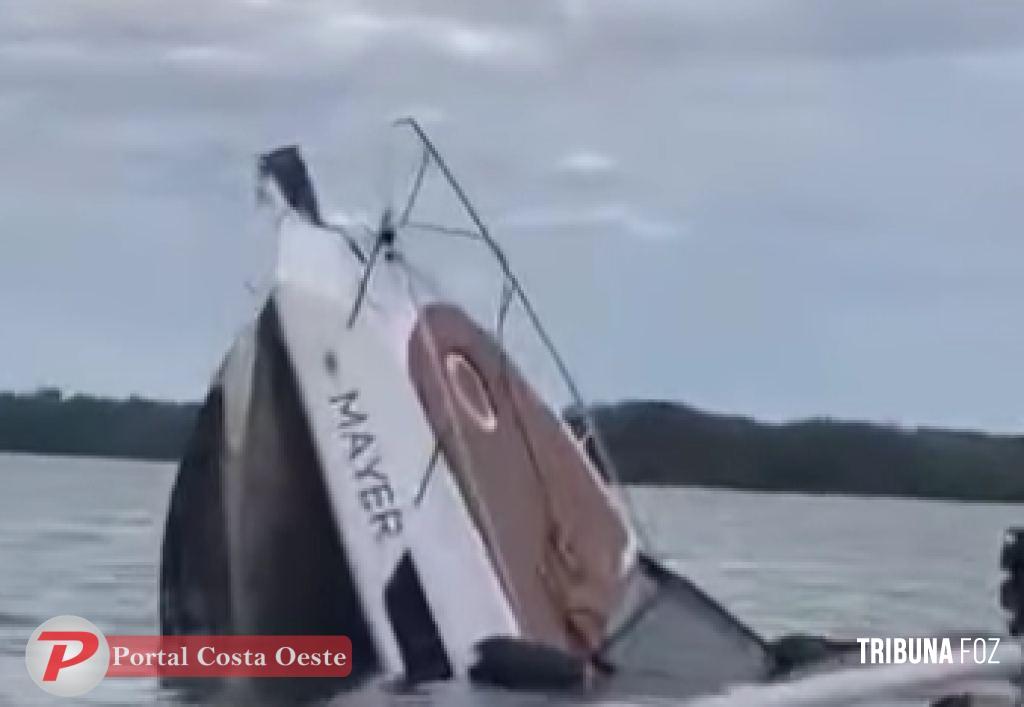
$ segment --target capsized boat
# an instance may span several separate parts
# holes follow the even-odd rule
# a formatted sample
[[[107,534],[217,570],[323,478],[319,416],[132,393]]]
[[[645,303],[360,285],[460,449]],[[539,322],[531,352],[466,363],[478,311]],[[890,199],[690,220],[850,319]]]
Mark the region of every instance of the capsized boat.
[[[507,259],[429,138],[414,120],[400,122],[419,146],[419,158],[400,208],[388,208],[374,228],[332,222],[323,216],[304,162],[295,146],[277,149],[259,158],[260,195],[277,230],[277,257],[266,298],[255,318],[238,336],[215,375],[181,464],[168,511],[161,570],[160,617],[164,634],[346,634],[353,641],[353,675],[341,688],[372,676],[398,677],[409,683],[462,678],[514,688],[620,690],[628,694],[715,695],[728,701],[730,689],[804,689],[815,704],[841,704],[850,687],[842,661],[852,644],[811,638],[768,643],[694,585],[647,554],[583,399]],[[476,248],[492,266],[498,290],[489,321],[457,303],[417,256],[415,247],[432,238]],[[574,430],[556,414],[506,341],[508,321],[519,316],[579,414]],[[443,186],[466,223],[454,227],[424,218],[420,204],[431,181]],[[931,695],[962,684],[963,673],[925,680]],[[784,678],[828,664],[825,684]],[[886,684],[907,692],[920,678],[903,676]],[[1005,674],[979,676],[1005,687]],[[753,704],[743,692],[732,704]]]

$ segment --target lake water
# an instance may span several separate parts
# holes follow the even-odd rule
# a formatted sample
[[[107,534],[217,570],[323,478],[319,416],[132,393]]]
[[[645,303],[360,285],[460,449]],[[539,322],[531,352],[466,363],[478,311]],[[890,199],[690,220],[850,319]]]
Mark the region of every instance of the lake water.
[[[789,632],[825,633],[839,636],[896,635],[946,629],[1001,634],[1004,619],[997,607],[999,543],[1005,527],[1024,524],[1024,506],[763,494],[703,489],[639,489],[632,490],[633,504],[652,548],[754,627],[770,637]],[[165,510],[174,473],[174,465],[128,461],[0,455],[0,684],[0,705],[49,704],[24,671],[25,639],[39,623],[58,614],[76,614],[89,619],[107,633],[156,633],[158,558]],[[107,680],[85,698],[91,704],[173,703],[173,696],[146,680]],[[381,692],[356,696],[357,704],[379,703]],[[465,701],[445,693],[437,702]]]

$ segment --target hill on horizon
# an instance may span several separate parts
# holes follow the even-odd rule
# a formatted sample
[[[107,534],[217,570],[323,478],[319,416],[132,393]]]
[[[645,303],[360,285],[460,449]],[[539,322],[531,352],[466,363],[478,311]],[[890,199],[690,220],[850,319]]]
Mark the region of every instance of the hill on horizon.
[[[874,423],[813,419],[782,423],[764,423],[744,416],[709,413],[681,403],[657,401],[631,401],[593,406],[593,414],[622,481],[658,485],[688,485],[819,494],[877,495],[985,501],[1024,501],[1024,437],[934,428],[906,428]],[[116,399],[77,394],[66,396],[51,387],[30,393],[0,393],[0,451],[61,455],[101,456],[176,461],[185,447],[199,403],[157,401],[136,397]]]
[[[908,428],[877,423],[840,421],[824,418],[769,424],[742,416],[707,413],[677,402],[634,401],[594,407],[593,414],[611,456],[623,478],[651,484],[680,484],[808,493],[900,496],[988,501],[1024,501],[1024,437],[926,427]]]

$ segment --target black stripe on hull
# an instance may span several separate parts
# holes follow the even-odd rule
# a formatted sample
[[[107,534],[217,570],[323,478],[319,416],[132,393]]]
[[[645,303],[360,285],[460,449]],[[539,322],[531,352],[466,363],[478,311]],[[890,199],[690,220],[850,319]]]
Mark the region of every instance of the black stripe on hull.
[[[273,302],[268,302],[258,320],[250,402],[245,423],[245,444],[236,472],[231,472],[222,462],[226,453],[223,444],[224,409],[221,397],[232,393],[215,388],[202,409],[197,427],[179,469],[166,526],[161,577],[161,623],[164,634],[209,633],[347,635],[353,642],[353,673],[336,690],[379,670],[379,662],[328,499],[323,476]],[[287,692],[306,691],[321,680],[288,681]],[[238,509],[238,518],[229,518],[228,508]],[[236,473],[238,478],[225,479],[227,473]]]
[[[216,634],[230,632],[232,624],[230,578],[223,510],[222,478],[219,461],[223,438],[223,407],[222,390],[214,386],[210,391],[197,417],[196,423],[186,448],[173,489],[166,522],[161,561],[159,611],[163,634]]]

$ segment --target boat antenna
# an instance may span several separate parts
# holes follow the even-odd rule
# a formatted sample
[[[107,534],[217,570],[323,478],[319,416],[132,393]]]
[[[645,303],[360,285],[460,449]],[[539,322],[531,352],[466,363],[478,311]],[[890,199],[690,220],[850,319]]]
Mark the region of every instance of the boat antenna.
[[[347,323],[347,328],[352,328],[361,309],[367,290],[368,282],[379,255],[383,251],[387,259],[395,257],[394,247],[396,235],[391,208],[387,207],[383,212],[379,226],[376,232],[372,249],[368,257],[364,261],[364,273],[359,283],[355,299]]]
[[[596,428],[593,416],[563,358],[546,330],[526,292],[511,267],[504,251],[491,235],[489,230],[435,145],[415,118],[408,116],[393,121],[396,127],[409,127],[423,146],[423,154],[410,197],[403,211],[399,226],[406,225],[444,232],[450,235],[468,236],[481,240],[491,253],[501,270],[505,280],[505,289],[499,314],[499,327],[503,324],[510,300],[514,298],[521,304],[532,327],[539,337],[543,346],[551,357],[570,395],[575,413],[580,416],[584,426],[584,438],[589,438],[592,442],[599,472],[609,480],[619,483],[606,448]],[[423,180],[429,161],[434,163],[454,193],[476,228],[476,232],[463,229],[447,229],[426,224],[417,224],[408,220]]]
[[[433,143],[416,120],[411,117],[404,117],[394,121],[396,126],[409,126],[415,133],[423,145],[426,154],[436,165],[476,227],[478,236],[488,248],[497,262],[511,290],[523,306],[531,324],[541,338],[543,344],[553,359],[568,388],[574,404],[582,406],[583,402],[581,394],[564,361],[545,329],[528,297],[510,266],[507,257],[499,244],[495,241],[473,205]],[[407,217],[412,205],[412,198],[403,215]],[[418,185],[423,181],[421,176],[417,181]]]

